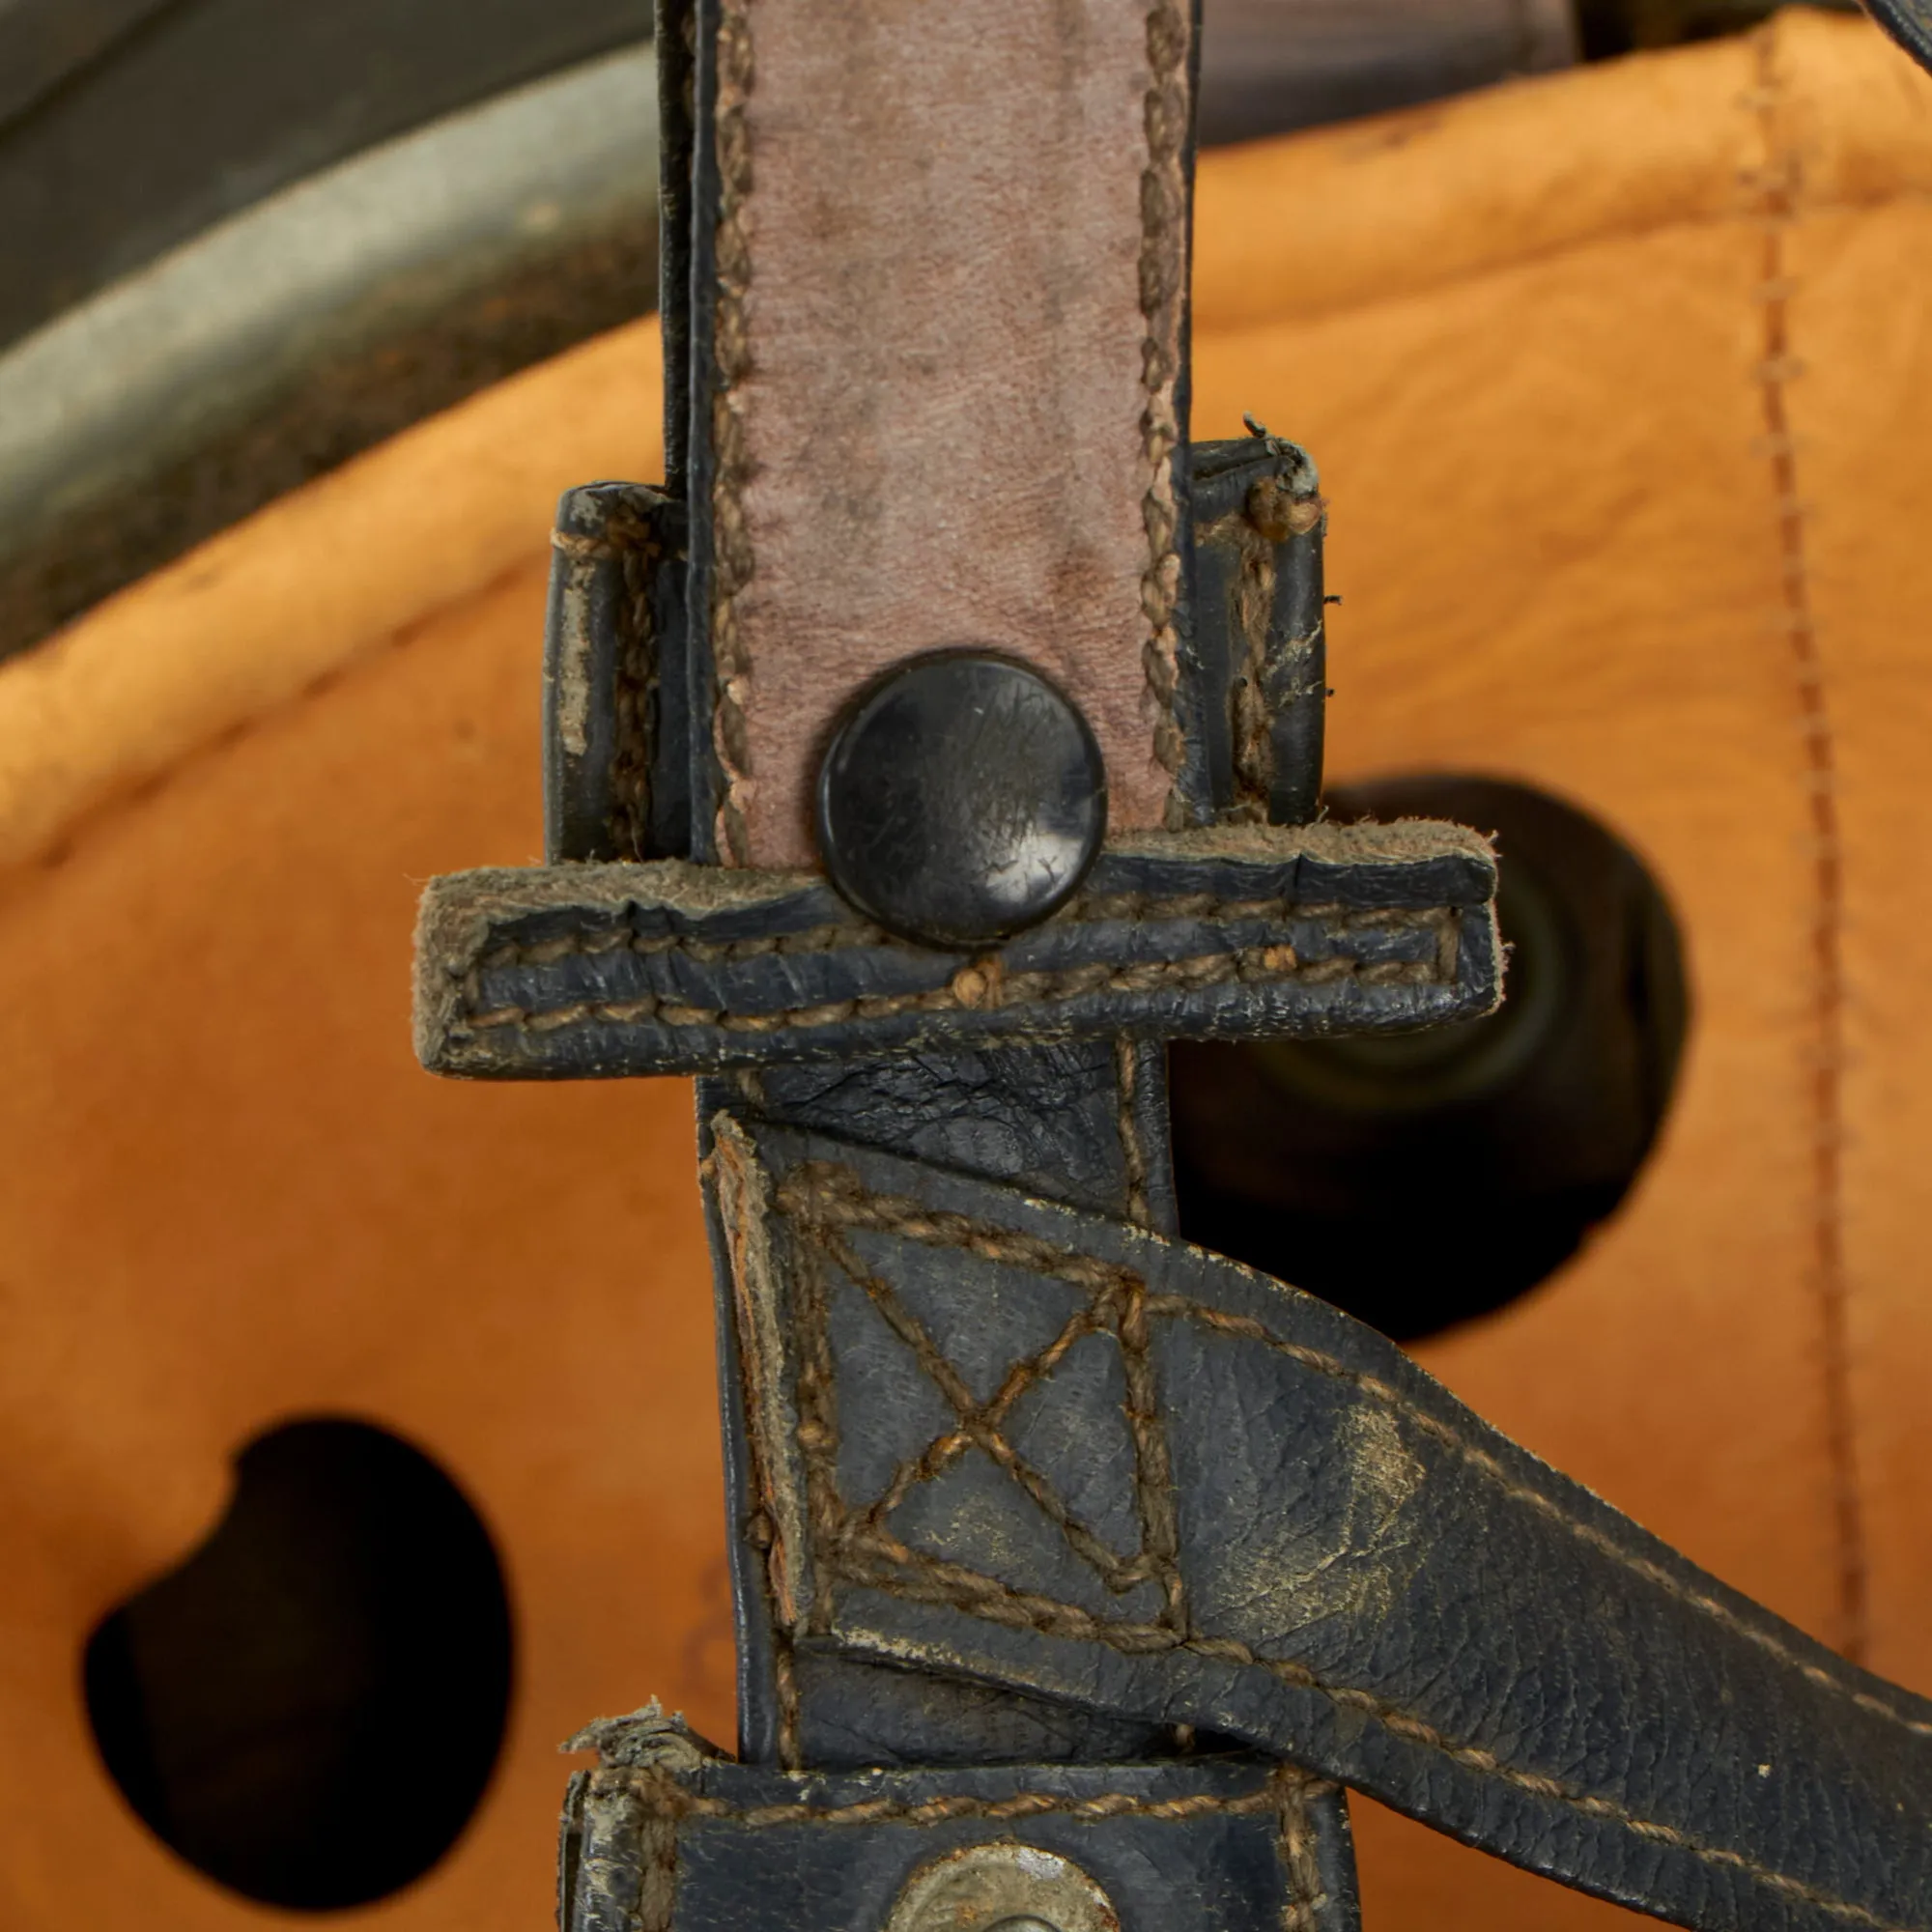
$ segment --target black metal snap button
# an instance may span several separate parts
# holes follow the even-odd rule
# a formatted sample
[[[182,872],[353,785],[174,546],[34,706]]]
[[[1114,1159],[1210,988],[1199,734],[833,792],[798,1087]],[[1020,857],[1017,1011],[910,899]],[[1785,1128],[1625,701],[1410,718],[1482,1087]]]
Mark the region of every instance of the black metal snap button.
[[[847,899],[890,932],[938,949],[962,950],[997,941],[1046,918],[1071,896],[1099,849],[1106,827],[1106,779],[1099,748],[1081,712],[1052,683],[1025,664],[991,653],[961,648],[921,656],[894,668],[862,692],[837,726],[821,766],[816,796],[820,852],[833,882]]]

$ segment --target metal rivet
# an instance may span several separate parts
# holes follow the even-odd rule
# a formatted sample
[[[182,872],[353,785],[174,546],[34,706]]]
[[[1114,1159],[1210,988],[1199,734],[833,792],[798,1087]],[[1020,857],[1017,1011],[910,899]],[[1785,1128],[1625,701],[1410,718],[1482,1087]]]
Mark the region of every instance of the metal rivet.
[[[883,1932],[1121,1932],[1121,1919],[1103,1889],[1083,1869],[1065,1857],[1030,1844],[1002,1841],[970,1845],[939,1857],[914,1872],[902,1889]]]
[[[857,907],[895,934],[935,947],[964,950],[996,941],[1048,917],[1073,894],[1103,841],[1106,812],[1106,776],[1097,744],[1080,712],[1052,683],[1025,664],[988,652],[955,649],[916,658],[887,673],[860,695],[836,729],[820,770],[816,811],[821,854],[835,886]]]

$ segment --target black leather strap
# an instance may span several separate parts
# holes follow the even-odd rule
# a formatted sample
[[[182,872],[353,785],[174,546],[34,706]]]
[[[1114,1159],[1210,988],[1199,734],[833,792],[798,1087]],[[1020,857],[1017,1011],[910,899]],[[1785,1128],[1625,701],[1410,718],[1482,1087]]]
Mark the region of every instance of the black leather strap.
[[[1932,0],[1863,0],[1867,10],[1884,29],[1922,67],[1932,69]]]
[[[740,1932],[756,1925],[967,1932],[1040,1924],[1039,1912],[1079,1932],[1123,1924],[1157,1932],[1353,1932],[1357,1918],[1346,1811],[1332,1783],[1250,1758],[1130,1766],[1060,1765],[843,1774],[783,1774],[685,1755],[686,1763],[637,1756],[618,1739],[616,1757],[575,1776],[565,1804],[558,1922],[568,1932]],[[1022,1881],[1073,1867],[1107,1899],[1099,1911],[1054,1912],[1053,1888],[1018,1886],[950,1898],[951,1911],[911,1911],[921,1882],[1005,1861]]]
[[[1160,1236],[875,1151],[720,1116],[712,1156],[780,1612],[797,1647],[968,1678],[1080,1708],[1225,1733],[1333,1776],[1522,1866],[1699,1928],[1902,1928],[1932,1923],[1932,1705],[1859,1671],[1715,1579],[1484,1424],[1377,1334],[1313,1298]]]
[[[983,952],[944,952],[895,939],[855,913],[816,875],[659,863],[487,870],[437,879],[423,897],[417,957],[417,1049],[427,1066],[471,1078],[581,1078],[716,1069],[1151,1032],[1191,1037],[1244,1037],[1411,1028],[1491,1011],[1500,995],[1500,958],[1493,915],[1494,865],[1487,844],[1458,828],[1415,820],[1397,825],[1234,826],[1113,841],[1090,872],[1080,895],[1051,920]]]

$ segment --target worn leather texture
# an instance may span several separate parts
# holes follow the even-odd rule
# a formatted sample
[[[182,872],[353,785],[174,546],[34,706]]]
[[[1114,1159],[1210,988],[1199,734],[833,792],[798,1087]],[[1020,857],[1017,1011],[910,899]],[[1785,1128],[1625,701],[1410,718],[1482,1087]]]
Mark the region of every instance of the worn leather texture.
[[[818,877],[663,863],[457,874],[428,887],[419,923],[416,1036],[423,1064],[439,1071],[497,1078],[572,1078],[673,1072],[1136,1031],[1164,1036],[1243,1037],[1410,1027],[1492,1011],[1502,993],[1492,859],[1481,838],[1455,827],[1412,819],[1392,826],[1230,827],[1121,840],[1099,858],[1075,899],[1052,919],[982,952],[942,951],[896,939],[862,919]]]
[[[1171,1234],[1178,1224],[1169,1148],[1165,1055],[1158,1040],[1121,1037],[985,1048],[969,1044],[827,1063],[775,1064],[698,1083],[700,1144],[718,1305],[729,1544],[738,1634],[740,1754],[749,1762],[791,1767],[980,1764],[1009,1762],[1122,1763],[1189,1749],[1189,1733],[1124,1714],[798,1646],[772,1604],[759,1461],[738,1337],[738,1286],[730,1264],[732,1216],[717,1144],[755,1122],[903,1152],[1070,1206]],[[1347,1843],[1318,1817],[1313,1824],[1321,1856],[1347,1864]]]
[[[703,724],[718,668],[705,626],[689,621],[691,555],[683,481],[657,487],[603,481],[566,491],[558,505],[544,651],[546,852],[548,863],[681,858],[711,849],[718,748]],[[1302,824],[1320,817],[1325,703],[1324,520],[1317,469],[1306,452],[1253,424],[1241,439],[1189,446],[1174,469],[1186,508],[1176,537],[1194,567],[1173,614],[1173,684],[1158,728],[1174,768],[1168,821],[1188,826],[1231,821]],[[882,688],[877,678],[855,688],[813,752],[817,759]],[[667,330],[667,394],[677,394],[680,339]],[[683,412],[668,412],[667,431],[688,432]],[[825,766],[809,789],[822,807]]]
[[[1089,0],[1016,9],[1002,0],[963,0],[940,9],[858,10],[838,0],[713,0],[700,9],[693,602],[715,650],[716,852],[728,863],[781,867],[810,863],[810,783],[833,715],[870,676],[921,650],[968,645],[1023,657],[1065,688],[1092,724],[1105,758],[1116,829],[1160,827],[1172,787],[1175,748],[1156,734],[1172,711],[1184,518],[1170,461],[1186,435],[1181,406],[1190,119],[1190,6]]]
[[[1172,1932],[1353,1932],[1357,1919],[1345,1813],[1334,1784],[1247,1757],[1151,1766],[1036,1766],[951,1771],[782,1774],[711,1761],[683,1767],[610,1764],[577,1776],[566,1804],[560,1932],[726,1932],[770,1916],[775,1877],[781,1872],[786,1923],[926,1932],[940,1925],[980,1932],[1052,1909],[1028,1888],[1064,1860],[1102,1894],[1092,1917],[1060,1909],[1049,1921],[1081,1932],[1141,1923]],[[1012,1864],[1018,1881],[1004,1899],[956,1898],[925,1918],[908,1914],[917,1886],[980,1850]]]
[[[1324,1303],[1165,1237],[871,1150],[719,1117],[710,1157],[729,1274],[773,1624],[783,1642],[967,1677],[1104,1712],[1199,1727],[1279,1752],[1530,1868],[1699,1928],[1922,1926],[1932,1907],[1922,1805],[1932,1770],[1932,1704],[1868,1676],[1722,1585],[1480,1421],[1380,1337]]]
[[[545,631],[544,694],[545,857],[548,863],[624,860],[674,855],[689,850],[689,680],[675,674],[664,641],[683,634],[686,536],[682,501],[658,488],[604,482],[565,492],[558,506]]]

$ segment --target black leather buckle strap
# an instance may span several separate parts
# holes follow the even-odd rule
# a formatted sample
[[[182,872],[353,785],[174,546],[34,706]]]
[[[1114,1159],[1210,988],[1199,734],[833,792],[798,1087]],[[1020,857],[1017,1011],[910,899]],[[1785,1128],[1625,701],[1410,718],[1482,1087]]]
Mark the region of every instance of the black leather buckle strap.
[[[557,1078],[680,1072],[849,1057],[904,1048],[975,1046],[1150,1032],[1168,1037],[1229,1037],[1410,1028],[1488,1012],[1499,997],[1500,956],[1493,920],[1494,864],[1485,843],[1457,827],[1414,821],[1398,826],[1233,826],[1119,840],[1090,871],[1083,893],[1058,916],[987,951],[949,952],[898,940],[858,916],[815,874],[719,870],[677,862],[463,873],[435,881],[425,895],[418,943],[417,1044],[425,1065],[466,1077]]]
[[[952,1932],[1049,1912],[1065,1932],[1100,1932],[1118,1922],[1118,1902],[1134,1898],[1146,1923],[1173,1932],[1346,1932],[1355,1921],[1352,1868],[1338,1787],[1304,1773],[1250,1757],[1193,1763],[784,1775],[685,1754],[682,1762],[616,1762],[575,1776],[566,1804],[560,1921],[587,1932],[630,1932],[675,1923],[682,1932],[733,1932],[772,1917],[773,1871],[782,1870],[786,1923],[881,1928],[881,1932]]]
[[[1384,1339],[1324,1303],[1164,1236],[863,1147],[720,1118],[712,1150],[775,1602],[798,1646],[964,1677],[1073,1706],[1236,1738],[1349,1783],[1527,1868],[1689,1924],[1827,1929],[1922,1926],[1932,1892],[1923,1796],[1932,1785],[1932,1704],[1867,1676],[1709,1576],[1481,1422]]]

